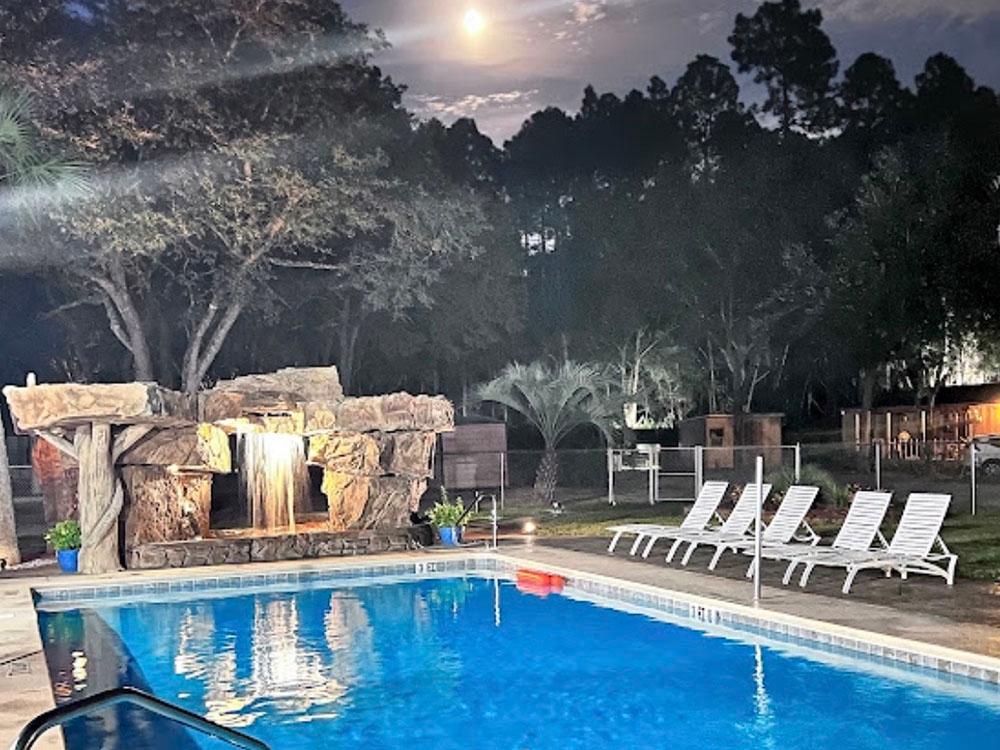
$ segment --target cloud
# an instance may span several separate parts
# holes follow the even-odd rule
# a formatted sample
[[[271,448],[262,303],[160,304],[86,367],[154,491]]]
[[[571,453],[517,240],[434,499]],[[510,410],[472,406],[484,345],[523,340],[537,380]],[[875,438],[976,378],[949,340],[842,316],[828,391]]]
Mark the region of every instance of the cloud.
[[[533,99],[539,93],[538,89],[523,90],[519,89],[481,94],[468,94],[458,97],[447,97],[439,95],[415,94],[410,97],[417,112],[424,115],[448,118],[471,117],[481,110],[496,111],[515,107],[521,110],[533,106]]]
[[[950,0],[946,3],[936,0],[822,0],[814,5],[823,11],[824,18],[831,21],[846,21],[863,24],[887,22],[927,15],[943,16],[967,22],[975,21],[987,16],[1000,14],[1000,8],[995,0]],[[807,7],[814,4],[806,2]]]
[[[599,21],[607,16],[604,0],[578,0],[572,5],[571,23],[581,26]]]

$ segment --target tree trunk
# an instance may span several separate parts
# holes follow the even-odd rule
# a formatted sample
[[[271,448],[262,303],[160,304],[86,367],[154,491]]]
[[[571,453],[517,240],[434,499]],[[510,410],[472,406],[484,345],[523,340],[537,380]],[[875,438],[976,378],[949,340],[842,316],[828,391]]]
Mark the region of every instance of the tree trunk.
[[[537,470],[534,488],[535,496],[546,505],[551,505],[555,498],[555,493],[558,475],[558,456],[556,450],[547,447]]]
[[[115,473],[110,425],[95,424],[77,427],[74,442],[79,465],[78,498],[82,544],[80,554],[80,572],[91,574],[113,572],[120,569],[118,546],[118,520],[124,498],[123,489]]]
[[[12,485],[6,446],[5,432],[2,417],[0,417],[0,559],[5,560],[8,565],[14,565],[20,563],[20,555],[17,538],[15,520]]]
[[[351,393],[353,388],[356,346],[361,327],[360,316],[357,322],[352,321],[350,298],[345,298],[338,336],[338,349],[337,366],[341,384],[345,394]]]

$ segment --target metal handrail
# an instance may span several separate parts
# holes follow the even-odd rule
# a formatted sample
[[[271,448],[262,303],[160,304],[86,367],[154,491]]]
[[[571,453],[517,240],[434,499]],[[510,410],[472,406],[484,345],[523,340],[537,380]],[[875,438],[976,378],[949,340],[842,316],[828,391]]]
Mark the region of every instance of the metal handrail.
[[[49,729],[102,708],[124,702],[131,703],[171,720],[214,737],[237,747],[247,750],[271,750],[267,744],[255,738],[211,721],[199,715],[135,688],[126,686],[103,691],[55,708],[40,714],[27,723],[11,746],[11,750],[28,750]]]

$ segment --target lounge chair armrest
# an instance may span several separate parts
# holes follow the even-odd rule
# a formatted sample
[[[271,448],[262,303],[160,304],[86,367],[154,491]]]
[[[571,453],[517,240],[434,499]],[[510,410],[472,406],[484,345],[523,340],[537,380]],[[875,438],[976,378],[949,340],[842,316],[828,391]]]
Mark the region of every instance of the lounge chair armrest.
[[[807,522],[803,519],[799,532],[794,536],[794,540],[807,543],[811,545],[817,545],[821,538],[820,535],[815,532]]]
[[[946,545],[943,539],[940,534],[936,537],[935,542],[945,556],[951,556],[952,554],[949,549]]]
[[[889,545],[888,541],[883,534],[879,528],[876,532],[876,538],[882,549],[888,549]]]

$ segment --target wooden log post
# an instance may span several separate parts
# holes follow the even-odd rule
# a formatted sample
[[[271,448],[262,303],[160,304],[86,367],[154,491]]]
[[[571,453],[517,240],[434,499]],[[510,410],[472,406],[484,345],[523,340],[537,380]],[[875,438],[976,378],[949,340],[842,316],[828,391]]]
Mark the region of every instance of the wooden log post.
[[[111,426],[107,424],[93,423],[77,427],[74,438],[74,445],[79,464],[78,497],[82,544],[80,554],[80,572],[92,574],[120,571],[118,544],[118,519],[124,500],[123,488],[115,472]]]

